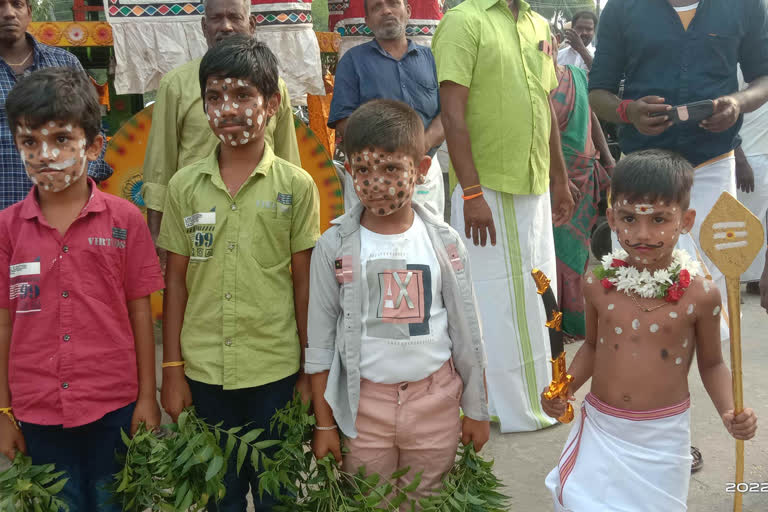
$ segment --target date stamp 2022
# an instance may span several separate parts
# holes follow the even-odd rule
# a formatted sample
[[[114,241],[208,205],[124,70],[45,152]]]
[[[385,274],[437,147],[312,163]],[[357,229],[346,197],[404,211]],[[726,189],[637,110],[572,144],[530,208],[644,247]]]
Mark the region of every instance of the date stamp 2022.
[[[737,492],[742,493],[768,493],[768,482],[727,482],[725,486],[725,493],[733,493]]]

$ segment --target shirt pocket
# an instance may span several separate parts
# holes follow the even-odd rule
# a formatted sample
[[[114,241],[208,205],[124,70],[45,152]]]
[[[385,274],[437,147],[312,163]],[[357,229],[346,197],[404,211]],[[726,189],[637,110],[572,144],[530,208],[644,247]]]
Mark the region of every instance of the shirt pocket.
[[[275,210],[259,211],[255,216],[251,239],[251,255],[264,270],[284,265],[290,262],[291,252],[291,229],[292,223],[291,219],[279,217]]]
[[[80,271],[82,276],[86,276],[82,281],[84,294],[105,304],[111,306],[124,300],[123,272],[124,264],[124,250],[113,247],[93,245],[85,248]],[[122,297],[115,296],[122,293]]]
[[[706,69],[705,74],[715,78],[729,79],[731,76],[732,69],[739,58],[739,48],[740,40],[736,35],[713,33],[708,33],[699,35],[691,53],[692,57],[692,62],[684,63],[693,68],[695,62],[708,64],[701,69]]]

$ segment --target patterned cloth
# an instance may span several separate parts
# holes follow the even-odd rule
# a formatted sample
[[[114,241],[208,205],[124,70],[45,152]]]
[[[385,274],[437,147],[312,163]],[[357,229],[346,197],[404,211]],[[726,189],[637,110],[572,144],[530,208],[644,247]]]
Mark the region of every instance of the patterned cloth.
[[[0,56],[0,210],[4,209],[13,204],[25,198],[32,185],[26,174],[22,160],[15,146],[13,136],[9,127],[5,109],[5,102],[10,91],[17,82],[17,76],[8,64]],[[34,64],[26,70],[25,74],[47,67],[70,67],[84,71],[76,57],[63,49],[52,47],[38,42],[28,33],[27,38],[33,46],[34,56]],[[88,174],[98,182],[102,181],[110,177],[113,169],[102,159],[107,146],[104,145],[100,159],[89,164]]]
[[[567,334],[582,338],[585,334],[584,304],[581,286],[581,275],[585,272],[589,256],[589,238],[598,214],[598,204],[600,200],[600,192],[609,185],[609,177],[598,161],[598,153],[591,136],[592,130],[591,110],[589,106],[586,72],[570,64],[559,79],[559,86],[551,95],[553,108],[558,121],[566,166],[569,178],[579,189],[581,196],[573,217],[567,224],[553,229],[557,262],[558,302],[563,313],[563,329]]]

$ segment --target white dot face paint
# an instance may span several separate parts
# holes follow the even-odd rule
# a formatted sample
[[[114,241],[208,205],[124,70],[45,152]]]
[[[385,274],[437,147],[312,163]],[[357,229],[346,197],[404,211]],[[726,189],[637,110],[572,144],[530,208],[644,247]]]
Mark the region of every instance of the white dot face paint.
[[[211,78],[207,80],[204,101],[206,111],[214,113],[215,117],[213,121],[209,120],[209,124],[216,135],[224,135],[224,139],[228,145],[234,147],[247,144],[254,140],[260,139],[264,134],[263,129],[266,125],[269,113],[267,105],[258,89],[250,80],[230,77],[219,77],[215,80]]]
[[[602,336],[599,341],[600,341],[601,344],[604,344],[604,339]]]
[[[412,157],[406,156],[405,161],[401,157],[402,153],[396,152],[389,154],[392,158],[391,163],[383,164],[388,154],[371,147],[367,149],[347,155],[350,169],[358,196],[364,207],[371,213],[377,216],[387,216],[403,208],[412,198],[417,170]]]
[[[615,333],[620,335],[621,333],[622,335],[623,329],[620,327],[616,327],[615,329]]]
[[[615,306],[614,304],[609,304],[607,307],[608,310],[610,311],[614,310]]]
[[[632,322],[632,328],[635,330],[639,330],[640,324],[639,320],[638,319],[634,319]]]
[[[590,284],[594,283],[593,282],[593,279],[590,275],[587,279],[587,283]]]
[[[669,317],[673,319],[679,318],[678,317],[678,313],[673,311],[669,313]]]
[[[680,365],[682,363],[682,359],[681,357],[677,357],[675,360],[675,364],[678,365]]]
[[[85,135],[82,127],[73,127],[71,123],[52,121],[47,121],[45,127],[31,128],[25,125],[20,125],[16,131],[16,143],[18,147],[23,149],[20,153],[23,159],[26,173],[34,184],[40,186],[44,191],[59,192],[66,189],[78,180],[85,172],[88,162],[85,149],[86,145]]]
[[[713,311],[713,316],[717,316],[719,315],[721,311],[721,307],[720,306],[716,306]]]
[[[689,315],[693,314],[694,310],[694,304],[689,304],[686,311],[688,315]]]
[[[709,293],[711,288],[708,280],[704,279],[702,283],[705,293]]]
[[[645,203],[640,203],[638,204],[634,204],[634,210],[636,214],[641,215],[650,215],[654,213],[654,205]]]
[[[652,324],[649,329],[651,333],[655,333],[659,331],[659,327],[658,324]]]

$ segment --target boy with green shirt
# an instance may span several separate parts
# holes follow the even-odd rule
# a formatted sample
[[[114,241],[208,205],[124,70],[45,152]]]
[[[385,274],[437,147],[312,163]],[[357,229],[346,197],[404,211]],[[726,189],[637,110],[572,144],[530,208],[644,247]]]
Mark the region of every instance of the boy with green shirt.
[[[183,408],[194,405],[198,414],[211,423],[223,422],[224,429],[247,424],[254,428],[268,428],[272,414],[290,400],[295,387],[308,398],[309,382],[300,372],[305,344],[310,254],[319,235],[319,196],[312,178],[303,170],[275,156],[271,147],[264,142],[264,128],[279,106],[277,60],[267,47],[249,36],[231,36],[207,53],[200,64],[200,83],[204,106],[210,126],[221,142],[209,157],[182,169],[170,180],[158,244],[168,251],[163,333],[164,343],[162,405],[175,421]],[[249,484],[256,490],[258,483],[254,469],[245,466],[238,477],[231,466],[225,475],[226,496],[208,510],[245,511]],[[260,503],[255,494],[256,510],[272,510],[269,496]]]

